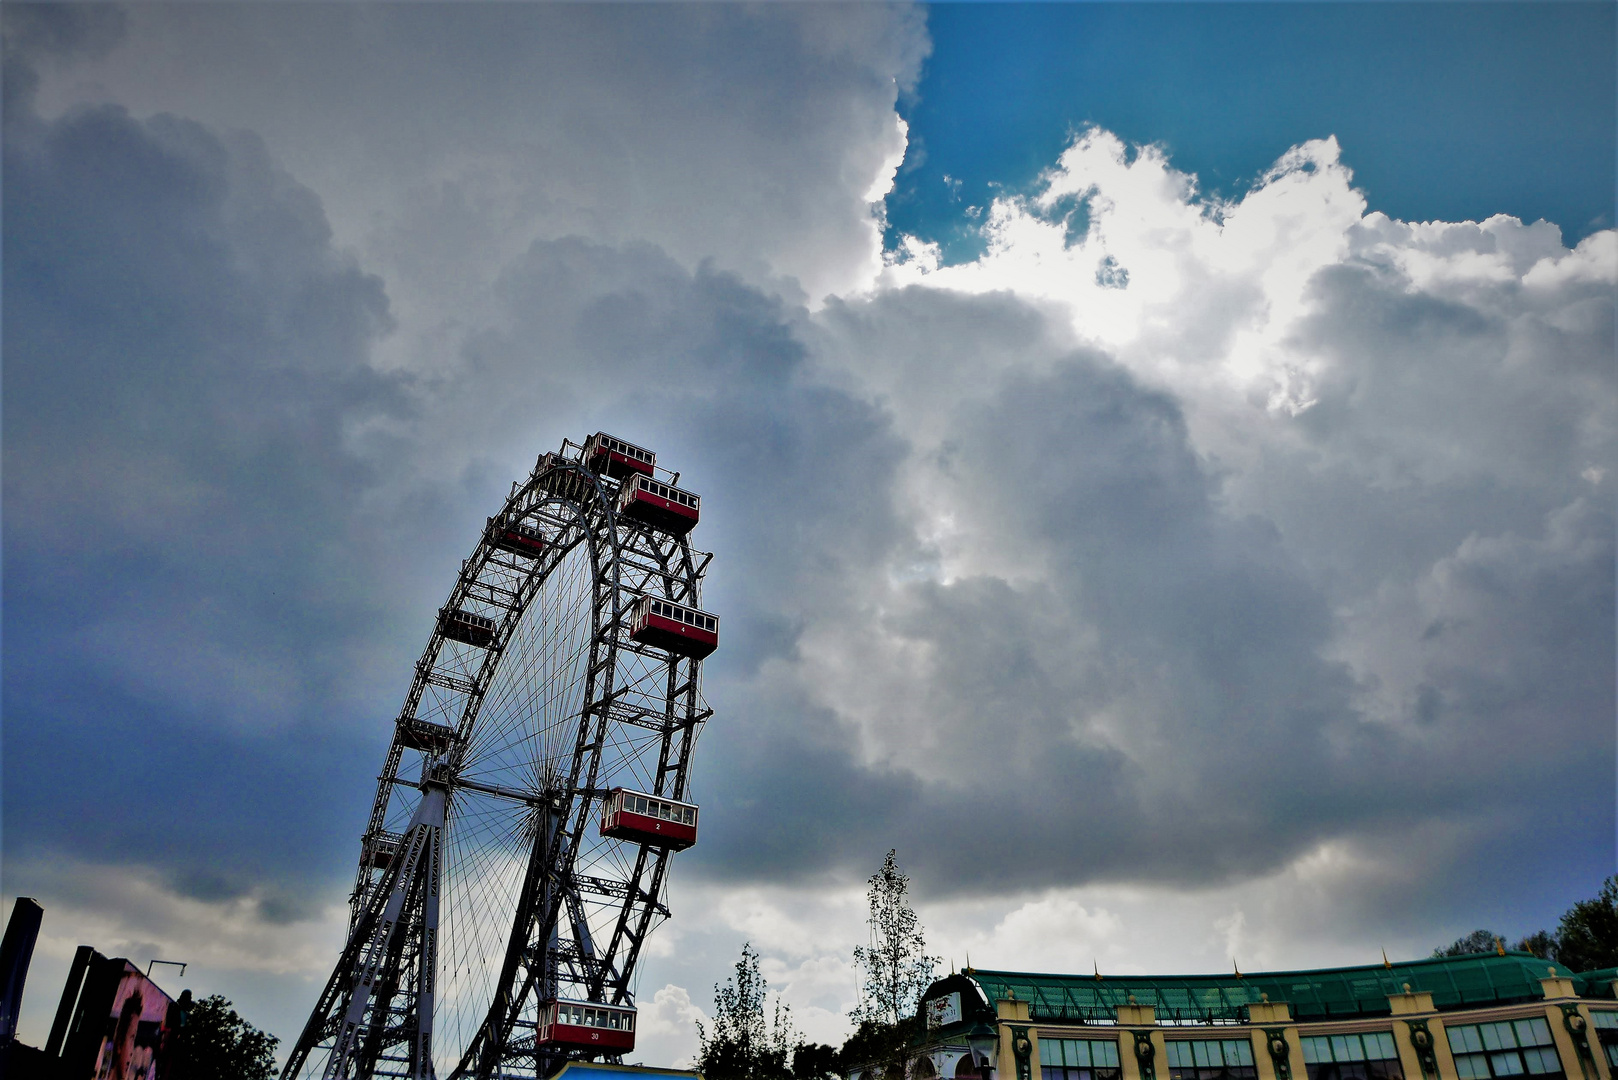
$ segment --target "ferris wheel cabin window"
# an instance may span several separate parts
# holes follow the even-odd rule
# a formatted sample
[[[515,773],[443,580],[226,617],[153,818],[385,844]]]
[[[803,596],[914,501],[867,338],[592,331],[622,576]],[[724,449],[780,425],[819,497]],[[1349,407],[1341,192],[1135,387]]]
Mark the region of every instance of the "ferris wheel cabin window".
[[[610,1006],[567,1002],[557,1002],[556,1022],[574,1026],[612,1030],[633,1031],[635,1016],[633,1009]]]
[[[649,475],[654,471],[656,455],[651,451],[602,432],[598,432],[586,439],[582,455],[586,464],[591,468],[619,479],[626,479],[637,474]]]
[[[713,652],[718,644],[718,617],[680,604],[647,595],[639,598],[631,610],[629,620],[629,635],[632,640],[677,654],[699,659]]]
[[[491,542],[497,549],[528,558],[537,558],[545,553],[547,543],[542,533],[531,525],[518,521],[502,524],[490,517],[488,524],[488,534]]]
[[[698,810],[696,805],[616,788],[603,802],[600,830],[601,834],[615,839],[673,850],[682,850],[696,843]]]
[[[488,648],[493,641],[496,633],[497,625],[493,619],[464,609],[446,607],[439,612],[439,631],[445,639],[480,648]]]
[[[672,535],[684,536],[698,523],[700,512],[700,500],[698,496],[681,490],[643,474],[635,474],[630,477],[619,491],[616,504],[619,515]]]
[[[635,1010],[631,1007],[576,1002],[557,1001],[542,1009],[537,1040],[544,1045],[576,1047],[594,1052],[616,1053],[634,1049]]]

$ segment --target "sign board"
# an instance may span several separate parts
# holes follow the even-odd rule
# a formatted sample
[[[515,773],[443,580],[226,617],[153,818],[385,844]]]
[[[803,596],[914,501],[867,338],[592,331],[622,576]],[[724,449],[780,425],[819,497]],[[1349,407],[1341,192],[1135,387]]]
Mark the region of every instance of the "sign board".
[[[181,1021],[178,1004],[126,959],[103,957],[88,946],[81,946],[74,960],[46,1049],[46,1059],[55,1059],[53,1074],[68,1080],[160,1080],[166,1075],[172,1043]]]
[[[962,1016],[960,991],[957,991],[925,1002],[926,1022],[928,1028],[941,1027],[959,1022]]]
[[[105,1021],[105,1032],[94,1075],[100,1080],[155,1080],[165,1072],[167,1054],[178,1020],[174,1001],[126,960]]]

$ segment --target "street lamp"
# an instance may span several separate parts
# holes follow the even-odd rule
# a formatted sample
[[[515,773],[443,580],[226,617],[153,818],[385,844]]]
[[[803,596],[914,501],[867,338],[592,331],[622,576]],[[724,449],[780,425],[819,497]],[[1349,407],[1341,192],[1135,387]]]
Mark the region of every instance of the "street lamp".
[[[979,1020],[966,1032],[966,1040],[975,1067],[981,1070],[986,1079],[992,1076],[996,1066],[998,1045],[998,1029]]]

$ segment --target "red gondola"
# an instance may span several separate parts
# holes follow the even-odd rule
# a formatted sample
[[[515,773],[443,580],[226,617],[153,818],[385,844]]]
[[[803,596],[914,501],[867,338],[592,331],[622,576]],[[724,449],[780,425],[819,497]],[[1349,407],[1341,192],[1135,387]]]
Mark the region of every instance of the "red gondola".
[[[580,472],[574,469],[562,467],[568,465],[569,461],[555,452],[549,452],[541,456],[535,470],[536,475],[540,475],[539,488],[560,498],[581,499],[588,497],[587,484]]]
[[[364,839],[362,861],[365,866],[386,870],[398,853],[403,839],[398,833],[380,832]]]
[[[521,522],[514,522],[507,524],[500,524],[491,517],[488,522],[488,534],[490,542],[494,547],[526,558],[539,558],[547,547],[545,537],[536,528]]]
[[[617,510],[620,515],[636,520],[673,535],[682,536],[689,532],[699,520],[700,496],[676,488],[647,476],[637,474],[623,485],[617,500]]]
[[[653,475],[656,457],[655,453],[599,431],[587,439],[584,445],[582,457],[586,465],[597,473],[604,472],[608,475],[621,479],[637,474]]]
[[[496,630],[496,623],[490,618],[460,609],[446,609],[440,611],[439,628],[444,638],[481,648],[487,648],[492,644]]]
[[[650,596],[642,596],[636,602],[631,613],[630,636],[636,641],[675,653],[699,659],[712,653],[718,646],[718,617],[695,609]]]
[[[455,737],[455,728],[412,717],[401,717],[397,722],[399,741],[405,748],[435,755],[441,754],[450,747]]]
[[[697,805],[620,788],[609,792],[604,804],[599,828],[603,836],[679,851],[692,846],[697,838]]]
[[[536,1039],[541,1045],[579,1048],[613,1054],[626,1052],[634,1049],[636,1010],[632,1007],[618,1006],[587,1002],[558,1000],[541,1003]]]

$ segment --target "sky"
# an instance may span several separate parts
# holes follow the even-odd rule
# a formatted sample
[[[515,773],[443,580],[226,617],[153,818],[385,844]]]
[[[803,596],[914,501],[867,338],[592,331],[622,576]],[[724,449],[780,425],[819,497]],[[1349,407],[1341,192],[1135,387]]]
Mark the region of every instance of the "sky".
[[[3,406],[3,891],[46,907],[21,1033],[41,1042],[73,947],[191,965],[164,985],[226,995],[287,1049],[337,956],[359,833],[411,668],[484,520],[540,453],[601,429],[653,448],[704,500],[697,545],[715,552],[704,603],[725,621],[703,685],[715,713],[696,750],[702,841],[676,859],[670,906],[638,973],[643,1061],[681,1063],[745,940],[807,1037],[840,1042],[858,983],[851,950],[866,941],[864,883],[892,847],[944,965],[1161,973],[1320,966],[1419,956],[1481,925],[1515,937],[1548,926],[1615,869],[1614,605],[1615,9],[1609,4],[281,5],[4,5]]]

